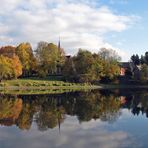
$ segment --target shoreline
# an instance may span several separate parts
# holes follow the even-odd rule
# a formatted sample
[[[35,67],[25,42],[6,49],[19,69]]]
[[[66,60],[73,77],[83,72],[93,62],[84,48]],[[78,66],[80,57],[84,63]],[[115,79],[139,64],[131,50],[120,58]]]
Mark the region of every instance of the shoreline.
[[[83,86],[78,85],[72,86],[7,86],[1,87],[0,85],[0,90],[44,90],[57,89],[61,90],[59,89],[71,89],[75,90],[80,89],[121,89],[119,88],[127,89],[144,88],[148,88],[148,85],[129,85],[129,84],[127,85],[123,84],[125,85],[121,84],[102,84],[98,85],[83,85],[85,86],[81,85]]]
[[[86,92],[97,89],[100,90],[106,90],[123,89],[128,89],[130,90],[135,89],[139,90],[144,89],[148,89],[148,85],[115,85],[111,84],[109,85],[99,84],[101,85],[89,86],[62,86],[64,87],[58,86],[53,86],[47,87],[43,86],[37,87],[21,87],[15,86],[3,87],[5,88],[0,87],[0,94],[17,95],[34,95],[55,94],[59,94],[72,92],[81,91],[86,91]]]
[[[10,87],[0,88],[0,94],[11,94],[9,95],[13,94],[16,95],[14,94],[21,95],[37,95],[42,94],[40,95],[49,94],[59,94],[71,92],[82,91],[87,91],[101,88],[97,86],[83,86],[79,87],[81,86],[63,87],[56,86],[50,87],[12,87],[14,86]]]
[[[137,85],[129,84],[101,84],[100,86],[104,89],[148,89],[148,85],[144,84],[143,85],[141,84],[135,84]]]
[[[87,91],[95,89],[101,90],[102,89],[111,89],[109,90],[116,89],[148,89],[148,85],[144,84],[139,84],[135,85],[131,84],[100,84],[94,85],[86,83],[73,83],[56,80],[35,79],[18,79],[16,80],[10,80],[4,81],[1,83],[0,84],[0,93],[3,94],[15,94],[19,93],[23,94],[48,94],[52,93],[52,94],[56,93],[60,93],[78,91]]]
[[[3,94],[9,93],[7,94],[16,93],[21,93],[25,92],[25,94],[30,93],[30,92],[34,94],[44,93],[49,94],[47,93],[61,92],[59,93],[63,92],[78,91],[86,90],[97,89],[101,87],[99,86],[93,85],[85,83],[74,83],[66,82],[58,80],[54,80],[36,79],[18,79],[16,80],[10,80],[4,81],[1,83],[0,84],[0,93],[5,93]]]

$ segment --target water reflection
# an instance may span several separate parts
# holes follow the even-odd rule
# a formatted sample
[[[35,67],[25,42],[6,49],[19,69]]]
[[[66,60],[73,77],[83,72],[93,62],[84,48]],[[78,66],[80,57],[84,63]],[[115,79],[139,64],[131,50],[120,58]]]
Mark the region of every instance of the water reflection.
[[[127,92],[124,94],[120,91],[109,92],[107,91],[98,91],[94,90],[96,91],[84,92],[67,93],[60,95],[30,95],[26,96],[16,95],[0,95],[0,125],[9,126],[15,125],[21,129],[30,130],[33,120],[37,125],[37,126],[40,131],[44,131],[50,128],[51,129],[56,127],[60,127],[61,123],[63,123],[67,115],[76,116],[80,123],[87,121],[99,119],[102,121],[106,121],[112,123],[116,121],[121,115],[121,109],[126,108],[130,110],[133,115],[139,115],[140,112],[148,117],[148,93],[135,93]]]

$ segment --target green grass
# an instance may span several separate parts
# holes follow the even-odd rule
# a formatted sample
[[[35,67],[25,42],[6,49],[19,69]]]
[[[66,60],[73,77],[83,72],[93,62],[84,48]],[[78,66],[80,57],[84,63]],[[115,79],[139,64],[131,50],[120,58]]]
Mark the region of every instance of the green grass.
[[[97,86],[84,83],[71,83],[62,81],[59,79],[48,78],[44,79],[32,78],[26,78],[28,79],[24,79],[10,80],[4,81],[0,83],[0,93],[9,94],[54,94],[67,92],[78,91],[84,91],[92,89],[120,89],[125,88],[129,89],[134,88],[132,89],[139,88],[148,89],[148,85],[136,85],[110,84],[105,84],[107,85],[101,84]]]
[[[67,91],[74,90],[91,89],[98,87],[96,86],[84,83],[72,83],[61,81],[60,79],[58,80],[54,80],[50,78],[45,79],[31,78],[26,78],[28,79],[24,79],[10,80],[4,81],[0,83],[0,88],[1,92],[12,91],[26,91],[31,92],[32,90],[33,94],[35,92],[49,92],[49,89],[52,93],[53,91],[54,90],[58,90],[62,92],[66,90]]]

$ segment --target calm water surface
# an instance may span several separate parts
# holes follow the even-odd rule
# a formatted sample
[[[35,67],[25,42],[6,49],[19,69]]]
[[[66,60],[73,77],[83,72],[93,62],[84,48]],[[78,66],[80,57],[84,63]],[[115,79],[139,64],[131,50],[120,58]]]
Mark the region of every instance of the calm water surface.
[[[148,91],[124,90],[105,91],[93,90],[95,91],[83,92],[77,92],[52,95],[6,95],[0,94],[0,148],[147,148],[148,146]]]

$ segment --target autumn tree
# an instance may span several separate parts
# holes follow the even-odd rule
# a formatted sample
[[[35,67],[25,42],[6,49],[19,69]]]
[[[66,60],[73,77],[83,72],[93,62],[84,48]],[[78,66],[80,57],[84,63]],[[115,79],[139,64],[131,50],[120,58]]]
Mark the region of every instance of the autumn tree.
[[[22,66],[20,62],[18,57],[16,56],[12,57],[14,58],[9,58],[2,55],[0,55],[0,80],[6,79],[10,79],[19,77],[22,73]]]
[[[1,55],[5,56],[9,58],[13,58],[15,56],[15,52],[16,48],[12,46],[3,46],[5,47],[1,47],[0,50],[0,55]]]
[[[36,56],[38,63],[38,68],[39,66],[38,71],[39,75],[47,76],[49,74],[56,74],[57,72],[57,65],[62,66],[62,65],[64,62],[65,57],[62,55],[59,49],[55,44],[51,43],[43,42],[39,42],[37,48],[36,52]]]
[[[4,79],[8,79],[15,78],[19,77],[22,73],[22,66],[20,62],[19,58],[16,54],[15,52],[16,48],[12,46],[3,46],[5,47],[1,47],[0,50],[0,57],[1,55],[0,59],[1,67],[0,69],[1,73],[0,71],[1,75],[1,80]]]
[[[31,46],[30,43],[23,43],[19,44],[16,48],[16,53],[18,56],[22,64],[23,70],[23,76],[27,76],[31,75],[32,71],[35,70],[36,66],[36,60],[33,54],[33,51]]]
[[[12,78],[14,74],[11,61],[8,57],[5,57],[1,55],[0,58],[0,81],[2,81],[4,79],[8,79]]]
[[[112,61],[120,61],[121,59],[121,58],[116,51],[112,49],[102,48],[101,48],[99,52],[100,57],[105,60]]]
[[[101,48],[98,54],[99,54],[99,55],[102,59],[103,60],[102,64],[103,62],[102,68],[103,66],[102,75],[103,73],[102,79],[106,80],[104,81],[112,80],[118,77],[116,76],[119,76],[120,72],[119,62],[121,59],[121,58],[116,51],[112,49],[102,48]]]
[[[103,67],[102,73],[103,73],[102,79],[103,78],[107,79],[112,80],[118,77],[120,73],[120,68],[118,63],[114,61],[104,61],[103,64],[102,68]]]
[[[21,63],[18,57],[19,56],[15,56],[11,59],[12,61],[12,65],[14,72],[14,77],[17,78],[22,75],[22,68],[23,68]]]
[[[74,58],[76,70],[80,77],[80,80],[82,80],[82,82],[93,82],[91,81],[101,80],[103,78],[107,78],[111,80],[112,80],[118,76],[120,72],[120,69],[116,58],[111,57],[111,55],[107,55],[108,58],[106,60],[106,56],[105,54],[105,58],[101,58],[103,57],[99,55],[101,54],[92,54],[91,52],[87,51],[85,51],[79,50],[78,55],[75,57]],[[116,57],[118,57],[117,54]]]

